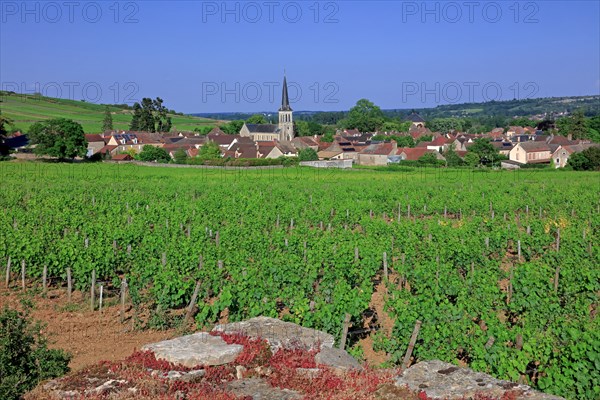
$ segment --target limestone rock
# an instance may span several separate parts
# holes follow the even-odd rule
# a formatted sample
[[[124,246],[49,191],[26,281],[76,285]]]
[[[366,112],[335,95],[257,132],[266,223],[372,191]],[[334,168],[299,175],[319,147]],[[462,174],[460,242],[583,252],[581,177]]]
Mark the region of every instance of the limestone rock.
[[[333,347],[334,341],[334,337],[324,332],[308,328],[304,328],[298,325],[273,318],[265,317],[257,317],[245,321],[234,323],[216,325],[212,332],[222,332],[230,334],[241,334],[253,338],[261,338],[267,340],[273,352],[280,348],[292,348],[315,349],[320,343],[320,349]]]
[[[410,367],[399,376],[396,382],[396,386],[405,386],[414,391],[425,391],[430,399],[471,399],[477,393],[499,398],[506,392],[518,393],[517,399],[540,400],[564,400],[563,398],[535,391],[531,387],[497,379],[483,373],[475,372],[466,368],[460,368],[454,365],[437,360],[419,362]]]
[[[297,392],[292,390],[276,388],[271,386],[265,381],[259,378],[251,378],[247,379],[237,380],[227,383],[224,388],[238,396],[250,396],[254,400],[290,400],[301,399],[304,397]]]
[[[336,348],[323,348],[315,357],[315,362],[319,365],[325,365],[337,370],[344,371],[355,369],[356,370],[363,370],[362,366],[351,356],[344,350]]]
[[[203,332],[142,346],[142,350],[154,352],[157,359],[165,360],[169,362],[191,368],[202,366],[220,365],[229,363],[234,361],[243,348],[243,346],[234,344],[228,344],[220,337]]]

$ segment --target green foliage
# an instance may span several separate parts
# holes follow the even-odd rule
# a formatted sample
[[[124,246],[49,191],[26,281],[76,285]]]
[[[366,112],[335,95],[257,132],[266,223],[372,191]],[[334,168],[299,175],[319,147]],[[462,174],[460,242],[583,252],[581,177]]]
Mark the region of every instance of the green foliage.
[[[169,110],[163,105],[163,101],[159,96],[154,100],[147,98],[143,98],[141,104],[136,102],[133,107],[133,115],[129,129],[133,131],[160,132],[170,132],[172,125],[172,121],[171,116],[168,115]]]
[[[461,158],[456,152],[452,146],[450,146],[443,154],[446,160],[446,165],[452,167],[464,165],[464,161]]]
[[[332,143],[334,139],[334,134],[333,130],[329,129],[327,129],[321,138],[321,142],[323,142]]]
[[[137,154],[136,158],[141,161],[150,162],[167,163],[171,161],[171,158],[164,148],[158,147],[150,145],[145,145],[142,150],[139,154]]]
[[[479,156],[479,163],[483,165],[490,165],[500,160],[500,156],[498,152],[490,142],[489,138],[477,138],[474,142],[469,148],[469,152],[475,154]]]
[[[69,371],[68,365],[71,356],[61,350],[48,350],[47,341],[40,333],[42,328],[39,324],[31,322],[28,313],[4,307],[0,312],[0,398],[7,400],[17,400],[27,391],[32,389],[41,381],[63,375]]]
[[[197,132],[202,135],[206,135],[215,127],[208,125],[210,126],[205,126],[194,128],[194,131]]]
[[[106,105],[105,112],[102,127],[102,132],[111,131],[114,129],[113,126],[113,121],[111,112],[109,107],[107,106]]]
[[[246,123],[251,124],[267,124],[268,122],[263,114],[254,114],[246,120]]]
[[[220,126],[219,128],[224,132],[228,134],[239,134],[239,133],[241,129],[244,124],[244,120],[235,120]]]
[[[469,151],[464,157],[464,163],[469,166],[474,167],[480,165],[480,156],[477,154],[473,152]]]
[[[306,148],[300,150],[298,154],[298,157],[299,161],[313,161],[318,160],[318,156],[316,151],[310,147],[306,147]]]
[[[177,164],[186,164],[188,159],[188,156],[185,150],[183,149],[178,149],[174,154],[174,162]]]
[[[6,138],[7,134],[8,133],[5,125],[9,125],[13,122],[10,119],[2,115],[1,108],[0,110],[0,157],[7,155],[9,151],[8,146],[4,145],[4,139]]]
[[[198,158],[202,160],[216,160],[221,158],[222,156],[220,148],[218,144],[212,141],[209,141],[201,147],[199,151]]]
[[[340,122],[344,128],[353,129],[357,129],[361,132],[373,132],[379,130],[383,125],[385,118],[383,113],[380,108],[373,103],[366,99],[359,99],[355,106],[350,109],[346,118]]]
[[[512,171],[386,167],[380,171],[359,169],[355,171],[278,168],[268,170],[168,168],[105,164],[45,165],[42,174],[35,163],[6,164],[0,202],[7,212],[0,212],[0,259],[26,260],[28,278],[39,281],[45,264],[49,275],[64,281],[66,265],[71,266],[76,287],[88,291],[91,270],[95,268],[98,280],[110,282],[126,276],[133,304],[147,304],[164,311],[151,318],[153,326],[168,326],[172,308],[184,308],[200,281],[198,327],[211,325],[226,315],[233,322],[260,315],[284,318],[340,337],[345,313],[351,313],[353,325],[361,327],[373,294],[375,280],[382,275],[382,253],[386,251],[391,273],[387,286],[386,309],[395,325],[391,336],[383,335],[379,347],[390,354],[390,363],[401,364],[416,320],[423,321],[414,353],[415,361],[437,358],[454,363],[466,363],[472,368],[505,379],[523,379],[534,386],[571,399],[596,398],[600,383],[596,369],[600,322],[595,313],[600,285],[600,215],[597,211],[597,174],[538,170]],[[516,256],[516,242],[521,241],[522,259]],[[523,348],[516,349],[517,334],[523,338]],[[559,253],[555,247],[558,227],[561,240]],[[557,291],[552,282],[560,265]],[[496,339],[493,345],[485,347],[490,335]],[[248,160],[228,160],[241,166]],[[354,248],[359,247],[359,257],[355,261]],[[198,268],[200,254],[203,258],[203,268]],[[510,301],[507,284],[512,279]],[[279,160],[255,160],[266,163]]]
[[[600,170],[600,147],[591,147],[581,152],[574,153],[570,156],[568,160],[568,164],[576,171],[590,170]]]
[[[531,127],[537,127],[537,126],[539,122],[530,119],[525,117],[520,117],[514,119],[510,121],[510,125],[512,126]]]
[[[418,159],[418,163],[421,165],[426,166],[434,166],[445,165],[445,162],[437,159],[436,154],[432,153],[433,152],[429,152],[427,153],[426,153]]]
[[[29,134],[29,139],[31,144],[36,144],[35,153],[39,155],[46,155],[63,159],[72,159],[78,156],[83,158],[87,151],[87,141],[85,137],[83,129],[80,124],[72,120],[60,118],[40,122],[36,123],[30,127]]]
[[[462,119],[454,118],[437,118],[427,122],[427,126],[430,130],[434,132],[438,132],[447,133],[453,131],[464,131],[464,122]]]
[[[294,129],[297,136],[307,136],[322,135],[324,131],[324,127],[316,122],[310,121],[305,121],[299,120],[294,122],[295,127]]]

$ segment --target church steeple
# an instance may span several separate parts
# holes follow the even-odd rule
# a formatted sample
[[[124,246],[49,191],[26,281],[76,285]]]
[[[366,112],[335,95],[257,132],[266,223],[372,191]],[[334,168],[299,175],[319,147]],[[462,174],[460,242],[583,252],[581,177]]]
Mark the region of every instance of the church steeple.
[[[287,86],[286,75],[284,74],[283,86],[282,93],[282,102],[281,107],[278,111],[292,111],[292,110],[289,104],[288,90]]]
[[[284,71],[284,76],[282,94],[282,103],[278,113],[279,115],[279,122],[278,126],[279,134],[279,140],[284,140],[291,141],[294,137],[293,113],[291,108],[289,104],[289,100],[287,84],[286,76]]]

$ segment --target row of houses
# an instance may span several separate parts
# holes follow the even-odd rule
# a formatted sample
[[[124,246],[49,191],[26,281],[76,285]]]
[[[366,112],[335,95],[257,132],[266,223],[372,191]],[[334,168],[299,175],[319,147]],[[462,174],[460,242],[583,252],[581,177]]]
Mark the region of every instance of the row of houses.
[[[297,156],[299,151],[305,148],[311,148],[317,152],[319,160],[352,160],[355,164],[375,166],[401,162],[407,160],[414,161],[431,152],[438,160],[444,160],[443,153],[452,148],[460,157],[464,157],[476,140],[483,137],[490,139],[492,146],[501,154],[506,156],[514,165],[553,162],[557,168],[565,166],[570,155],[595,145],[561,136],[544,135],[528,127],[510,127],[506,133],[500,128],[483,135],[462,133],[442,134],[430,131],[422,126],[412,128],[409,133],[362,133],[355,130],[345,130],[337,132],[332,142],[324,142],[322,137],[296,137],[289,141],[255,141],[246,136],[226,134],[218,128],[213,129],[207,136],[172,132],[167,134],[125,131],[113,131],[95,135],[85,135],[88,142],[88,156],[98,154],[114,160],[128,159],[124,153],[139,152],[146,145],[162,147],[173,157],[178,150],[183,150],[189,158],[197,156],[200,148],[209,141],[218,144],[223,157],[236,158],[273,158]],[[427,136],[432,140],[420,141],[414,148],[399,147],[394,140],[372,141],[374,136],[410,135],[414,141]]]

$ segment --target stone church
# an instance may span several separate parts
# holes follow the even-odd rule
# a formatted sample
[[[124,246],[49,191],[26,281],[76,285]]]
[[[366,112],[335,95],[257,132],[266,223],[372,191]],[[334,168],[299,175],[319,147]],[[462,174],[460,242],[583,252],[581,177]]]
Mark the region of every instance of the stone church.
[[[293,112],[289,104],[288,90],[286,78],[284,74],[282,94],[282,101],[281,106],[278,112],[279,121],[278,124],[248,124],[244,123],[239,133],[243,137],[249,137],[255,141],[290,141],[295,137],[293,123]]]

